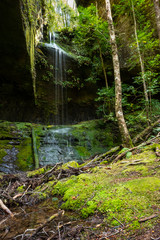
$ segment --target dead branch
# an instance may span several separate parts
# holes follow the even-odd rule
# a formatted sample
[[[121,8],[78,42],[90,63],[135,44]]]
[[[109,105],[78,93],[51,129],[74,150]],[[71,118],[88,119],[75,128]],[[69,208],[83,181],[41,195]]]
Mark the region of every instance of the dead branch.
[[[61,161],[60,163],[56,163],[53,167],[54,168],[52,168],[45,173],[43,177],[44,178],[47,176],[49,176],[54,172],[57,167],[63,164]]]
[[[127,152],[131,152],[138,148],[139,147],[134,147],[132,148],[127,150],[116,157],[113,162],[114,164],[116,162],[125,156]]]
[[[1,199],[0,200],[0,207],[7,213],[12,217],[14,217],[13,213],[11,212],[7,206],[3,203]]]

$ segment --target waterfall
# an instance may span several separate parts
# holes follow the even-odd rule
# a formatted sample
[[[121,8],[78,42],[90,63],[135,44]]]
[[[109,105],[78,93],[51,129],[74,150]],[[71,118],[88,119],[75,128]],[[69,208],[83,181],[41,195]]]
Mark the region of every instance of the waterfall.
[[[70,14],[71,12],[70,8],[72,8],[77,15],[77,10],[75,0],[63,0],[63,3],[58,0],[52,1],[56,13],[59,17],[57,23],[55,20],[55,25],[53,25],[52,29],[49,33],[49,43],[46,43],[45,46],[51,48],[51,52],[53,53],[53,76],[54,90],[53,94],[54,108],[54,115],[53,124],[62,126],[57,126],[52,129],[48,129],[46,133],[44,138],[41,139],[41,145],[39,151],[40,164],[44,165],[56,163],[61,161],[66,162],[73,160],[81,160],[81,158],[78,154],[76,150],[72,147],[71,140],[70,129],[65,126],[68,122],[67,105],[67,95],[66,80],[67,82],[66,75],[66,67],[67,53],[61,48],[56,44],[56,31],[60,31],[64,27],[73,27],[73,23],[71,22],[71,18]],[[70,6],[67,9],[66,5]]]
[[[45,45],[49,46],[54,49],[53,54],[53,81],[55,86],[53,95],[54,95],[55,115],[54,125],[63,125],[67,123],[67,110],[66,106],[67,92],[67,88],[65,87],[64,86],[66,79],[66,59],[67,53],[62,49],[55,43],[56,36],[55,32],[51,33],[50,31],[49,35],[50,43]]]

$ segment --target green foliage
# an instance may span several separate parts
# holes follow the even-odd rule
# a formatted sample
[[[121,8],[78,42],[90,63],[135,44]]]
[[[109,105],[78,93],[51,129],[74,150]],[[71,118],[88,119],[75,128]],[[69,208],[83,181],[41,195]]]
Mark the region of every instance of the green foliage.
[[[109,43],[108,25],[106,21],[104,21],[98,17],[97,11],[95,6],[92,3],[89,7],[85,8],[79,7],[79,15],[77,28],[76,28],[74,33],[75,35],[73,40],[74,48],[75,53],[80,56],[87,57],[89,58],[92,63],[93,71],[98,70],[99,73],[99,69],[101,66],[101,64],[99,56],[100,47],[102,48],[102,52],[106,54],[110,50]]]
[[[141,72],[134,77],[131,85],[134,88],[127,93],[123,84],[123,104],[125,111],[129,112],[141,109],[144,109],[146,103],[144,99],[143,80],[147,81],[146,82],[147,92],[149,97],[150,113],[155,114],[152,111],[152,100],[153,96],[159,92],[159,86],[160,82],[159,77],[159,61],[160,57],[159,52],[159,41],[156,36],[156,33],[154,25],[155,18],[153,14],[148,14],[154,9],[153,2],[148,0],[131,0],[127,1],[123,0],[118,1],[120,2],[113,4],[113,10],[118,26],[118,19],[122,18],[130,21],[130,34],[127,38],[128,44],[126,47],[129,51],[129,57],[126,65],[130,70],[135,68],[140,67],[140,63],[139,54],[137,46],[137,41],[135,37],[135,31],[137,32],[139,48],[145,70],[144,77]],[[137,25],[135,30],[135,26],[133,15],[132,2],[133,4],[135,13],[136,23]]]
[[[108,118],[108,120],[114,120],[113,114],[112,113],[108,114],[108,110],[110,106],[111,109],[114,109],[115,99],[115,92],[114,85],[113,87],[109,87],[108,89],[105,87],[104,87],[100,89],[99,88],[97,93],[98,97],[95,100],[95,101],[100,103],[101,104],[98,108],[97,110],[97,114],[101,116],[103,112],[103,116]]]
[[[72,31],[75,26],[76,26],[77,18],[77,14],[76,8],[74,11],[65,1],[61,0],[57,1],[55,0],[51,0],[53,1],[46,2],[46,6],[45,8],[49,26],[48,27],[51,32],[54,31],[61,31],[65,29]]]

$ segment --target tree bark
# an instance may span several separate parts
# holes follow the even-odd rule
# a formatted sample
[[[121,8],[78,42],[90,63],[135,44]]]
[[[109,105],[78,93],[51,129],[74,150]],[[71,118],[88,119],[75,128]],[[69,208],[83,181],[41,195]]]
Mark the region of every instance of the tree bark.
[[[107,16],[108,25],[110,37],[111,46],[112,50],[112,55],[114,72],[115,84],[115,110],[116,116],[118,123],[119,129],[121,134],[122,142],[125,147],[129,147],[129,148],[133,146],[132,143],[127,127],[124,117],[122,106],[122,88],[121,84],[120,67],[119,59],[115,33],[113,21],[112,16],[110,0],[105,0],[106,4]]]
[[[160,43],[160,5],[159,0],[153,0],[155,12],[156,22],[157,26],[157,30],[159,39],[159,45]]]
[[[143,85],[145,100],[146,111],[147,119],[149,118],[149,100],[147,91],[147,87],[145,79],[145,71],[144,64],[141,53],[138,39],[137,30],[137,25],[134,6],[133,0],[131,0],[132,8],[133,17],[134,23],[134,29],[136,41],[138,54],[139,58],[140,66],[141,66],[141,70]]]

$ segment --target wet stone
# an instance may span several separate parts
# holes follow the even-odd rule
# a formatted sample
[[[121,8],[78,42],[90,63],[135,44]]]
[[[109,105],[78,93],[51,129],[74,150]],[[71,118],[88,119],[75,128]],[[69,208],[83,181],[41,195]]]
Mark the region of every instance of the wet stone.
[[[0,166],[0,171],[4,172],[5,173],[9,174],[14,172],[15,173],[19,172],[17,168],[16,163],[15,163],[17,159],[17,155],[19,151],[14,147],[10,149],[6,149],[7,155],[3,157],[2,161],[3,161]]]

